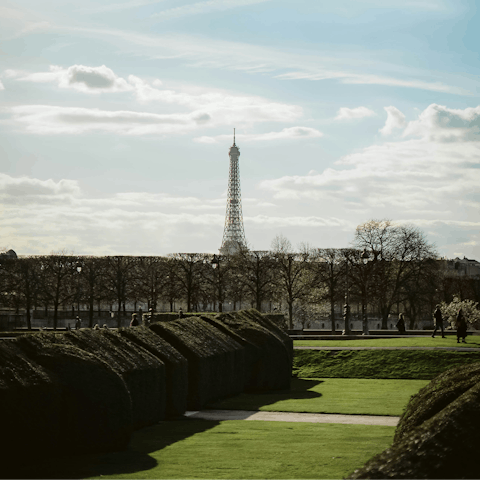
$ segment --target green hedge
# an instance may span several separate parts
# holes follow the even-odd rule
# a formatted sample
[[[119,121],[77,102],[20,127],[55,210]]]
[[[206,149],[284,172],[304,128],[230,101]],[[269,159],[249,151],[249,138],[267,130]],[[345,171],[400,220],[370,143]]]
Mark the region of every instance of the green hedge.
[[[27,356],[53,374],[61,389],[62,403],[55,409],[60,422],[60,437],[55,452],[72,453],[122,450],[127,447],[132,431],[132,406],[130,396],[124,381],[108,364],[95,355],[73,346],[59,343],[55,335],[50,333],[19,337],[15,342]]]
[[[133,328],[128,328],[120,329],[119,333],[133,343],[147,350],[165,364],[166,378],[166,417],[174,417],[183,415],[187,408],[188,380],[188,364],[186,358],[166,341],[147,327],[140,326]]]
[[[255,310],[222,313],[216,316],[215,320],[220,322],[237,335],[242,338],[245,351],[245,391],[259,391],[283,389],[288,389],[290,385],[292,364],[291,355],[288,345],[290,340],[281,339],[280,333],[274,332],[271,324],[263,319],[261,314]]]
[[[349,478],[478,478],[478,446],[480,442],[480,384],[478,380],[478,366],[472,365],[467,367],[458,368],[443,374],[414,397],[409,405],[397,436],[391,448],[373,458],[362,468],[354,472]],[[469,387],[469,371],[477,380]],[[416,418],[410,425],[407,421],[409,414]],[[421,410],[420,415],[415,415],[415,406]],[[433,401],[429,402],[429,396],[433,397]],[[458,390],[454,387],[458,383]]]
[[[399,441],[417,427],[441,411],[471,388],[480,383],[480,362],[458,368],[451,369],[439,375],[412,397],[405,410],[395,431],[395,441]]]
[[[153,323],[150,327],[154,332],[163,338],[188,359],[188,389],[187,408],[194,410],[200,409],[209,401],[243,392],[244,386],[244,350],[241,345],[224,333],[209,324],[202,318],[191,317],[170,322]]]
[[[0,468],[3,478],[9,478],[4,469],[9,465],[19,461],[25,461],[25,452],[29,452],[30,459],[50,453],[60,446],[60,431],[61,419],[58,413],[62,407],[62,391],[59,383],[53,374],[27,357],[13,340],[0,340],[0,409],[1,413],[2,457]]]
[[[133,413],[133,426],[135,430],[153,424],[165,418],[166,393],[165,388],[165,364],[141,347],[134,344],[118,333],[108,330],[82,330],[66,333],[57,338],[63,343],[70,344],[94,355],[103,360],[122,377],[126,384],[131,397]]]

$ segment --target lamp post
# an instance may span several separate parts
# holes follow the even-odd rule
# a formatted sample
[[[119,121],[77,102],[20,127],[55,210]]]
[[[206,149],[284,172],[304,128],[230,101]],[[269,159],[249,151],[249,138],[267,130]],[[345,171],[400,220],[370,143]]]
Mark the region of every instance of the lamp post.
[[[222,298],[221,284],[220,269],[220,259],[215,253],[212,260],[211,259],[211,264],[214,270],[215,271],[213,272],[218,271],[218,286],[219,300],[218,302],[219,306],[219,310],[220,314],[223,311]]]
[[[344,325],[344,329],[342,335],[350,335],[350,317],[349,294],[349,261],[347,256],[346,258],[346,284],[345,303],[343,309]]]
[[[80,289],[79,285],[80,281],[79,282],[80,275],[82,271],[82,264],[79,262],[77,262],[76,265],[76,270],[78,275],[77,278],[77,314],[79,317],[80,313]]]
[[[367,312],[367,302],[368,280],[368,271],[367,266],[370,256],[365,247],[362,252],[361,256],[364,266],[364,288],[362,302],[362,319],[363,335],[368,335],[369,333],[368,321]]]

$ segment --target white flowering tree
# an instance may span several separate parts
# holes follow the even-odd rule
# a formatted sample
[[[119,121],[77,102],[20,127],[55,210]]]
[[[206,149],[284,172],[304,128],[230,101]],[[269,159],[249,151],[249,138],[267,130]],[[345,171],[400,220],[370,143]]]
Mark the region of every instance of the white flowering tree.
[[[469,299],[461,300],[456,295],[450,303],[442,302],[440,306],[443,318],[449,322],[454,329],[455,327],[456,317],[461,307],[468,326],[475,328],[480,328],[480,316],[479,303]]]

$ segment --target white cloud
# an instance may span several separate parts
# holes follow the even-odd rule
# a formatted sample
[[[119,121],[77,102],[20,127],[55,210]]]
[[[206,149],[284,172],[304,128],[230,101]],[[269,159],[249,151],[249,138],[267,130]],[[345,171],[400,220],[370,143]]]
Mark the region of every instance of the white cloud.
[[[204,1],[185,5],[179,7],[171,8],[154,14],[150,17],[159,20],[163,20],[201,14],[204,14],[219,11],[223,11],[231,9],[265,2],[271,0],[208,0]]]
[[[79,194],[80,190],[76,181],[63,179],[57,182],[51,179],[45,180],[40,180],[35,178],[23,177],[12,177],[6,174],[0,173],[0,195],[5,201],[8,197],[18,203],[18,197],[23,197],[23,200],[36,196],[72,195],[74,196]]]
[[[0,81],[0,91],[3,90],[5,90],[5,88],[1,80]]]
[[[410,121],[404,132],[404,136],[419,136],[434,141],[450,142],[457,141],[480,140],[480,105],[474,108],[458,109],[452,109],[435,104],[431,104],[420,114],[418,120]]]
[[[276,199],[305,199],[324,202],[344,210],[346,215],[354,211],[377,217],[403,216],[407,212],[413,218],[418,215],[424,220],[434,219],[444,221],[469,221],[478,216],[480,201],[478,190],[480,179],[480,139],[473,140],[468,136],[456,136],[457,142],[446,142],[442,140],[449,135],[444,131],[440,137],[437,130],[439,122],[444,129],[456,130],[458,122],[466,122],[468,132],[476,129],[471,125],[477,122],[477,110],[448,111],[432,105],[419,115],[419,120],[411,123],[413,132],[423,136],[419,139],[412,139],[373,145],[339,159],[335,168],[328,168],[317,174],[287,176],[261,182],[261,188],[272,193]],[[443,113],[447,113],[447,121],[442,120]],[[435,114],[440,112],[440,118]]]
[[[128,135],[159,135],[171,133],[183,133],[208,123],[210,119],[209,115],[203,112],[194,112],[186,114],[159,114],[129,111],[111,111],[74,107],[62,107],[47,105],[24,105],[10,108],[14,121],[25,127],[28,132],[39,134],[79,134],[94,131],[107,132]]]
[[[392,70],[390,64],[377,62],[373,64],[364,58],[357,58],[347,55],[341,60],[327,54],[319,55],[291,53],[283,49],[259,46],[246,43],[219,40],[191,35],[152,35],[126,32],[122,30],[78,27],[73,27],[68,30],[93,38],[98,37],[118,45],[124,42],[130,51],[135,50],[138,55],[144,56],[147,52],[153,58],[163,59],[168,58],[183,59],[185,64],[197,68],[206,69],[239,70],[251,73],[268,73],[277,78],[288,80],[309,80],[316,81],[328,79],[335,79],[343,83],[358,84],[370,84],[410,88],[461,95],[471,95],[469,90],[455,84],[451,85],[436,81],[417,80],[417,78],[428,78],[428,72],[413,69],[407,70],[402,66],[403,73],[395,77],[380,74],[366,73],[367,69],[388,72]],[[471,89],[476,87],[471,81]],[[63,27],[56,27],[60,32]],[[451,81],[457,82],[458,78]]]
[[[382,135],[388,135],[392,134],[394,129],[401,129],[405,127],[407,123],[406,124],[405,115],[399,110],[395,106],[383,107],[387,113],[387,119],[385,124],[383,128],[379,130]]]
[[[316,129],[308,127],[295,126],[295,127],[285,128],[278,132],[272,132],[260,134],[238,134],[236,137],[239,142],[246,142],[244,143],[259,141],[270,141],[286,139],[304,139],[319,138],[323,136],[323,133]],[[195,142],[208,144],[217,143],[224,143],[227,141],[231,140],[231,136],[227,135],[220,135],[213,137],[205,136],[194,138]]]
[[[124,79],[119,77],[109,68],[104,65],[97,67],[92,67],[81,65],[73,65],[65,69],[61,67],[52,65],[49,72],[38,72],[24,75],[19,77],[19,81],[40,82],[57,82],[60,88],[69,88],[88,93],[114,92],[129,91],[133,90],[133,86]]]
[[[374,116],[376,115],[374,111],[366,107],[362,106],[361,107],[351,108],[343,107],[338,110],[335,120],[348,120],[357,119]]]

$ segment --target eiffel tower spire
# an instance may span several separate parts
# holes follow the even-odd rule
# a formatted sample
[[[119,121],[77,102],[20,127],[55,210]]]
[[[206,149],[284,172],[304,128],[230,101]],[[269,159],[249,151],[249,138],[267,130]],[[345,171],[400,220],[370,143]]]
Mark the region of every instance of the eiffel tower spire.
[[[229,150],[229,156],[230,160],[229,171],[228,191],[225,222],[222,244],[220,250],[221,254],[233,253],[241,248],[247,248],[244,230],[242,209],[241,200],[240,177],[239,162],[240,151],[235,142],[235,128],[234,130],[233,144]]]

